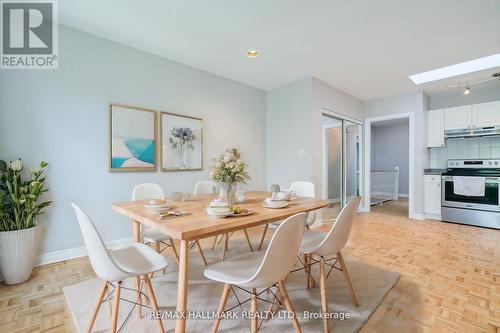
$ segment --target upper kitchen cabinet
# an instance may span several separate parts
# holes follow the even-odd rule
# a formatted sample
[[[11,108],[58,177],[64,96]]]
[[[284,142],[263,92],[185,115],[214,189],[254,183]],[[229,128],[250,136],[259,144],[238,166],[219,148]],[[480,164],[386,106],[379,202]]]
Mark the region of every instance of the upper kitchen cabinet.
[[[438,110],[434,110],[428,111],[427,116],[427,147],[444,147],[445,141],[444,135],[445,121],[445,109],[440,109]]]
[[[466,106],[462,106],[450,108],[445,109],[445,125],[444,129],[447,130],[470,128],[472,124],[472,108],[471,104]]]
[[[478,104],[472,106],[472,123],[473,127],[486,127],[491,126],[500,125],[500,101],[496,101],[494,102]]]

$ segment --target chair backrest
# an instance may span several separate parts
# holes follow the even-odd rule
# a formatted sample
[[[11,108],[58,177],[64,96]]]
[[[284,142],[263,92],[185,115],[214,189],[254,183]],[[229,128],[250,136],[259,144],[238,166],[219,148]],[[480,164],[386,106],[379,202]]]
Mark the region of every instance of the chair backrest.
[[[314,183],[307,181],[296,181],[291,184],[289,190],[294,192],[300,197],[307,197],[314,198],[315,196],[315,188]]]
[[[216,190],[216,184],[212,181],[200,181],[195,184],[194,189],[194,195],[205,195],[214,194]]]
[[[314,183],[307,181],[296,181],[291,184],[289,190],[295,192],[296,195],[300,197],[305,197],[314,198],[315,196],[315,188]],[[312,211],[307,214],[306,222],[307,226],[313,224],[316,218],[316,212]]]
[[[134,201],[140,200],[163,199],[165,196],[164,192],[161,186],[155,183],[143,183],[135,186],[133,190],[132,199]]]
[[[125,277],[129,275],[124,271],[118,267],[111,257],[103,241],[89,217],[75,204],[71,203],[77,217],[84,241],[92,267],[96,275],[102,279],[108,281],[120,281]]]
[[[312,251],[313,254],[322,255],[334,255],[344,247],[348,240],[357,209],[362,198],[358,196],[350,200],[341,211],[336,221],[325,238],[320,244],[316,250]]]
[[[266,251],[261,264],[254,276],[244,283],[245,286],[254,288],[267,287],[283,279],[290,272],[297,260],[297,256],[305,227],[306,213],[299,213],[288,218],[279,226],[274,234]]]

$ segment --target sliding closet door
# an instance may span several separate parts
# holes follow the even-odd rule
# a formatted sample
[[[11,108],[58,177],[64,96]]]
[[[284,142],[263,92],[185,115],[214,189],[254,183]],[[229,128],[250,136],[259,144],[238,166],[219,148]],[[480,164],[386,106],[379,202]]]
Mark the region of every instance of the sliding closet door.
[[[324,167],[326,167],[324,186],[326,186],[326,197],[331,204],[330,207],[330,213],[334,216],[338,215],[342,206],[343,188],[343,164],[342,160],[343,142],[342,138],[343,134],[342,121],[331,117],[324,117],[324,140],[325,154],[324,158],[326,163]]]
[[[323,191],[325,199],[329,199],[330,205],[328,211],[328,219],[336,217],[344,205],[352,198],[361,195],[362,183],[362,175],[361,168],[363,164],[361,160],[362,154],[362,137],[363,127],[361,124],[328,115],[323,115],[324,150],[323,148],[324,172]]]
[[[361,195],[361,158],[362,154],[361,147],[361,140],[362,126],[358,124],[346,121],[344,123],[345,153],[345,183],[344,194],[345,192],[344,200],[344,204],[354,197]]]

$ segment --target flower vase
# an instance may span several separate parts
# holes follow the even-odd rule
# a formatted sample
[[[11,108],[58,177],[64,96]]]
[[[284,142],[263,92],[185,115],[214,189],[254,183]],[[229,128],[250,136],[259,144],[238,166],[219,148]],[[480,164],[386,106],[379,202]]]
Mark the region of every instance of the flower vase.
[[[220,198],[227,202],[230,206],[236,203],[236,191],[237,189],[236,184],[226,183],[222,183],[221,186],[219,193]]]
[[[179,166],[180,169],[185,169],[188,167],[187,162],[188,154],[188,150],[186,146],[182,144],[181,146],[180,144],[177,150],[178,154]]]

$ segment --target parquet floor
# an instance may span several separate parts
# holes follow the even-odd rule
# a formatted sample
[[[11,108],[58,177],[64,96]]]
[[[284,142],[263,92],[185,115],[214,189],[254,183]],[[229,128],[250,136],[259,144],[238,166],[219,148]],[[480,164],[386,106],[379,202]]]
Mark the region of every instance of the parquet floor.
[[[359,215],[352,232],[350,242],[344,252],[366,262],[399,272],[401,277],[396,285],[389,293],[361,331],[365,333],[370,332],[479,332],[500,333],[500,231],[431,221],[415,221],[407,219],[407,209],[405,200],[373,207],[372,213]],[[0,282],[0,332],[71,332],[62,291],[62,287],[94,276],[87,258],[79,258],[36,268],[31,279],[27,282],[16,286],[6,286]],[[251,233],[256,244],[261,231],[257,229]]]

